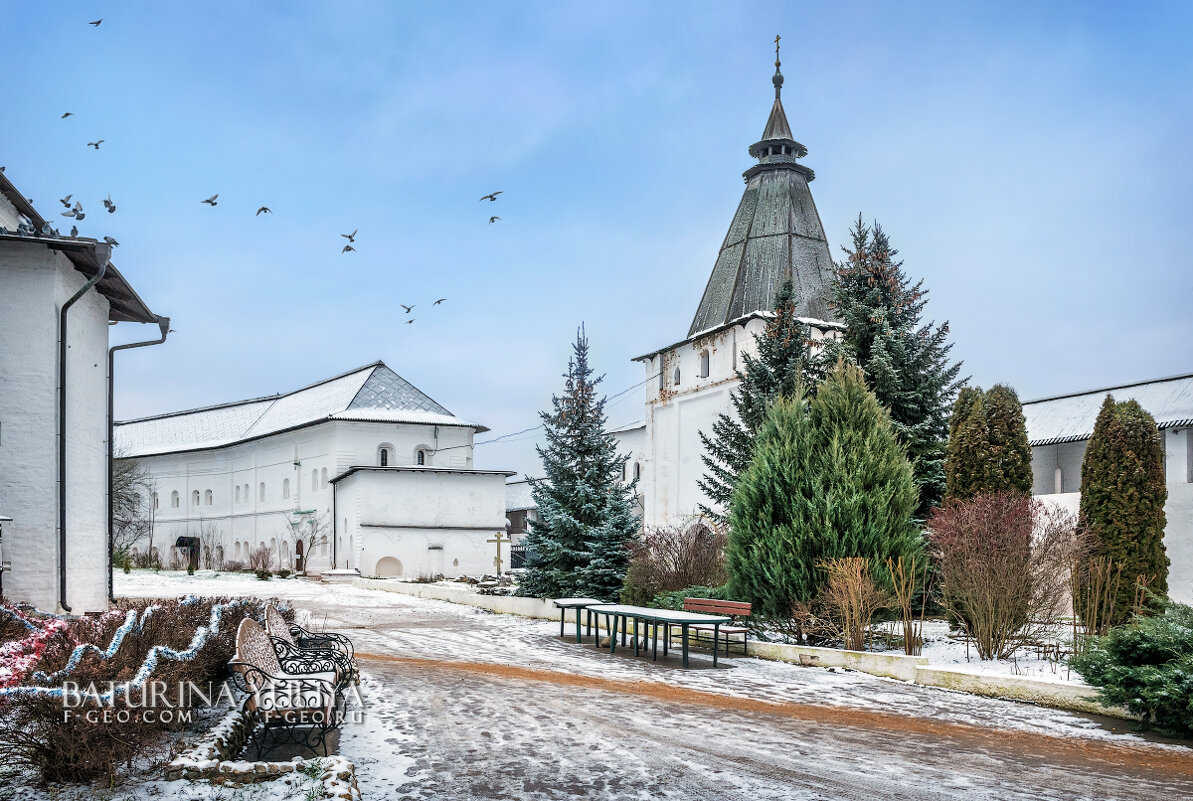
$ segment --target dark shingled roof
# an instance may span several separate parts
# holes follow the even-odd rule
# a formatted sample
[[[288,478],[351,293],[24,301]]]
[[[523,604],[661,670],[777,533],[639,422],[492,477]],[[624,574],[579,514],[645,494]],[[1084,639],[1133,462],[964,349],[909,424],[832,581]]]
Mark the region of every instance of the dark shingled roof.
[[[797,161],[808,153],[805,147],[793,139],[779,95],[783,80],[776,61],[775,89],[776,97],[761,140],[750,147],[749,153],[760,161],[744,173],[747,186],[721,249],[689,331],[688,337],[752,313],[772,310],[775,294],[785,277],[791,276],[799,301],[797,315],[833,322],[824,294],[833,269],[829,246],[808,185],[815,173]]]

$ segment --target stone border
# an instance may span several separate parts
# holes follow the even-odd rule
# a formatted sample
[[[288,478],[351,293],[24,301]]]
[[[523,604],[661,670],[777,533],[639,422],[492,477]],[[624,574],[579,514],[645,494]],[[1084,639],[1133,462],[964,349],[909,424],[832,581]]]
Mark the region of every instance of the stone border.
[[[191,781],[208,780],[213,784],[235,782],[243,784],[274,780],[285,774],[299,772],[309,763],[317,761],[323,768],[320,778],[324,788],[324,798],[346,801],[361,801],[353,763],[341,755],[336,754],[309,760],[298,756],[284,762],[246,761],[233,759],[243,747],[255,723],[253,716],[245,711],[242,703],[240,707],[232,709],[189,750],[178,756],[166,766],[166,780],[186,779]]]
[[[747,654],[759,658],[815,667],[838,667],[935,688],[1032,703],[1055,708],[1131,720],[1139,719],[1123,708],[1106,707],[1098,702],[1095,689],[1081,682],[989,673],[931,663],[927,657],[852,651],[749,640]],[[550,600],[509,596],[484,596],[466,589],[439,585],[381,580],[353,579],[352,586],[440,600],[526,617],[559,620],[559,611]],[[575,621],[574,610],[566,610],[566,620]]]

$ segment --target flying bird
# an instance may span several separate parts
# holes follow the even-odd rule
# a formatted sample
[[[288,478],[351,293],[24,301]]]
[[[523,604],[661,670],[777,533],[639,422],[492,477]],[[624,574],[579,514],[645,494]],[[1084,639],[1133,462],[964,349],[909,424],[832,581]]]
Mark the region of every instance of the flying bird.
[[[65,112],[65,113],[61,115],[60,119],[65,119],[71,116],[73,116],[73,112]]]
[[[491,216],[489,219],[489,225],[492,225],[495,221],[499,221],[502,219],[498,216]]]
[[[267,213],[272,214],[272,210],[265,206],[261,206],[256,212],[255,216],[258,216],[263,213]]]
[[[210,198],[200,201],[213,207],[217,205],[218,193],[211,196]]]
[[[90,142],[86,145],[92,147],[98,150],[100,149],[100,145],[106,140],[101,139],[95,142]]]
[[[76,201],[73,207],[62,213],[62,216],[72,217],[77,220],[83,220],[85,216],[84,211],[83,213],[81,202]]]
[[[447,298],[440,298],[433,303],[433,306],[439,305],[443,302],[447,300]]]
[[[116,205],[111,199],[109,194],[107,198],[103,202],[103,204],[110,214],[116,212]]]
[[[350,243],[354,243],[355,239],[355,236],[359,230],[357,229],[350,234],[341,234],[341,236],[347,239]]]
[[[354,252],[357,250],[349,244],[346,244],[342,249],[341,253]]]
[[[502,194],[502,191],[497,191],[490,194],[483,196],[479,199],[481,201],[488,200],[493,203],[497,198],[497,195]]]
[[[73,238],[77,238],[78,234],[78,229],[76,225],[72,225],[70,236]]]
[[[416,304],[414,305],[407,306],[403,304],[398,304],[403,308],[407,314],[410,314],[412,310]]]
[[[407,319],[406,324],[412,324],[415,322],[415,318],[412,318],[408,320]]]
[[[69,209],[71,205],[70,201],[74,194],[68,194],[68,195],[60,199],[60,201],[65,207]]]
[[[106,243],[113,247],[119,246],[119,244],[113,237],[109,236],[104,236],[103,239]]]
[[[91,26],[97,27],[102,23],[103,19],[103,18],[97,19],[99,20],[89,22],[88,24],[93,25]]]

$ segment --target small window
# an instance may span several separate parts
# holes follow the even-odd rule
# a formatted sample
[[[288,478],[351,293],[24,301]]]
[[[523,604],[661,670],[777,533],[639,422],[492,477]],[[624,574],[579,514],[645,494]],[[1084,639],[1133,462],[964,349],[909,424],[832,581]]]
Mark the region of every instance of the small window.
[[[264,482],[259,483],[259,501],[264,503],[266,494],[266,486]]]
[[[283,499],[290,499],[290,480],[287,478],[283,480],[282,491],[282,495]]]
[[[426,456],[425,451],[421,449],[417,451],[416,458],[417,465],[421,466],[425,465],[426,461]]]
[[[328,482],[328,472],[327,468],[321,468],[321,488],[326,489]]]
[[[635,481],[639,480],[640,476],[640,464],[635,461],[633,468],[633,477]]]
[[[180,504],[180,496],[178,491],[172,491],[171,496],[171,508],[179,508]]]
[[[194,490],[191,495],[192,499],[192,506],[198,507],[200,503],[200,494],[198,490]]]
[[[311,474],[311,487],[312,491],[316,491],[319,489],[318,480],[318,469],[312,469]]]
[[[389,453],[388,449],[382,448],[380,451],[380,461],[379,459],[380,466],[384,467],[388,466]]]
[[[673,376],[673,385],[678,386],[681,382],[681,374],[680,369],[678,366],[674,369]]]
[[[700,368],[699,377],[705,378],[709,376],[710,368],[710,355],[708,350],[703,350],[700,354]]]
[[[241,485],[236,485],[234,493],[234,499],[235,503],[240,503],[241,499]]]
[[[204,501],[205,505],[210,506],[213,504],[213,494],[212,490],[208,489],[205,493]]]
[[[159,508],[159,498],[158,493],[154,492],[152,495],[152,507],[155,511]]]

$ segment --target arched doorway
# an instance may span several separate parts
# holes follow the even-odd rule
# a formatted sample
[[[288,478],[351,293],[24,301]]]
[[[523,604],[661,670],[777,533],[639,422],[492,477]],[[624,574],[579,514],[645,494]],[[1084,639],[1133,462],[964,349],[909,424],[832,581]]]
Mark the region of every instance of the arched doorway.
[[[377,577],[399,577],[403,575],[403,570],[402,563],[396,558],[391,556],[387,556],[378,561],[374,572]]]
[[[300,539],[295,542],[295,573],[303,573],[305,568],[304,561],[304,542]]]

